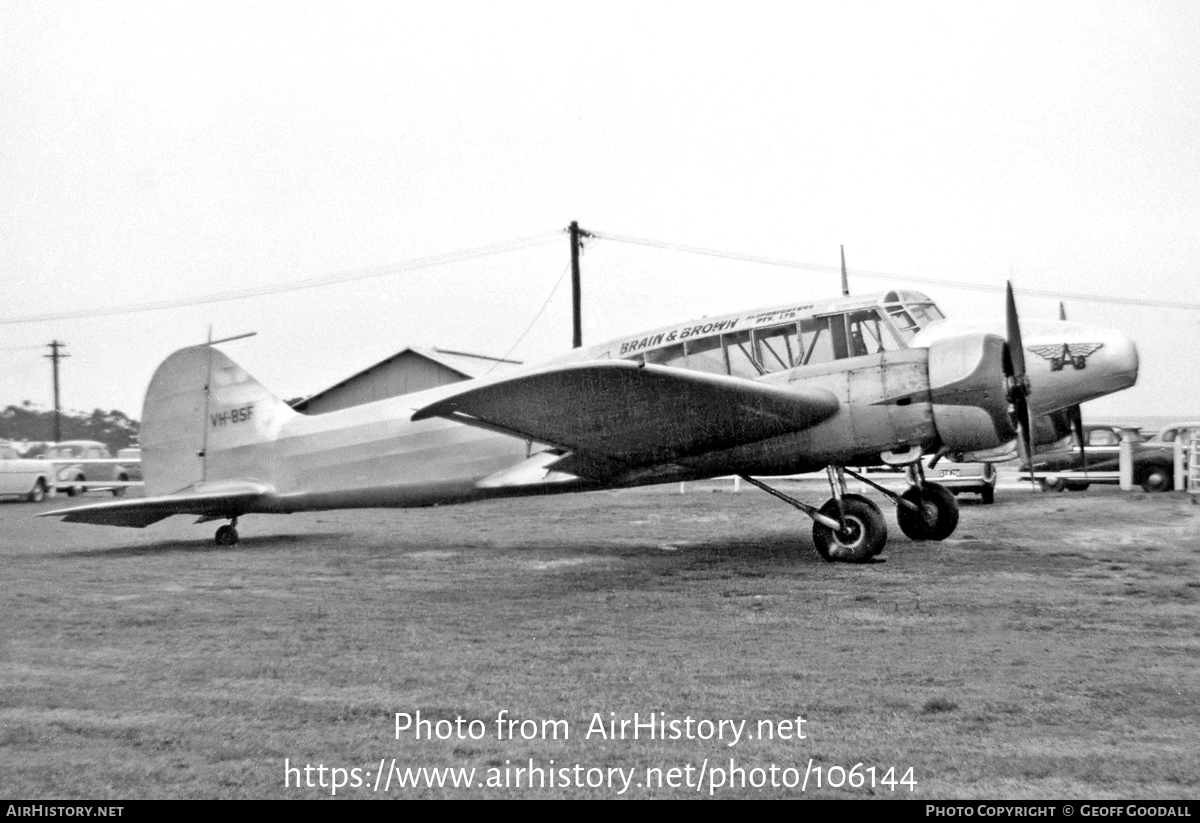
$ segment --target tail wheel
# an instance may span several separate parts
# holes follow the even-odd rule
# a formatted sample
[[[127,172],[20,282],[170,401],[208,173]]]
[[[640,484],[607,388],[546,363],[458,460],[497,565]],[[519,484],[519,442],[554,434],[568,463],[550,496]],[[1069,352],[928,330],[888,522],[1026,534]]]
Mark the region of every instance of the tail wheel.
[[[42,502],[45,498],[46,494],[46,487],[43,481],[39,478],[36,482],[32,490],[29,492],[28,497],[29,502],[38,503]]]
[[[239,539],[238,533],[235,527],[231,525],[223,525],[216,531],[215,540],[216,545],[223,546],[232,546],[237,544]]]
[[[819,523],[813,524],[813,540],[818,554],[828,562],[866,563],[882,551],[887,539],[887,527],[882,512],[872,501],[859,495],[848,494],[842,497],[841,514],[844,518],[845,528],[839,532]],[[838,501],[831,499],[822,506],[819,513],[835,520],[839,519]]]
[[[84,475],[78,475],[72,482],[67,491],[68,496],[73,497],[79,496],[83,494],[85,489],[82,483],[86,482],[86,479]]]
[[[952,494],[944,487],[936,483],[926,483],[922,488],[912,487],[902,494],[901,498],[917,505],[920,511],[914,511],[902,505],[897,508],[897,520],[902,532],[911,539],[920,541],[925,540],[944,540],[952,534],[957,526],[959,518],[958,503]]]
[[[114,498],[119,498],[125,495],[127,488],[124,486],[117,486],[112,489],[112,494]],[[128,482],[129,479],[127,475],[123,474],[117,478],[119,482]]]

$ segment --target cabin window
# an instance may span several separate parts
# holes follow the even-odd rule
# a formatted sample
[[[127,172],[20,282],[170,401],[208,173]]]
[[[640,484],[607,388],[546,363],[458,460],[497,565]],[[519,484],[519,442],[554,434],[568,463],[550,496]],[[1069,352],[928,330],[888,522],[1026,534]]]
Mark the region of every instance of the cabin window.
[[[724,335],[724,343],[731,376],[754,379],[765,373],[765,369],[760,366],[752,352],[750,330],[738,333]]]
[[[846,320],[849,331],[850,356],[858,356],[896,350],[902,347],[900,342],[894,335],[875,309],[848,313]]]
[[[645,363],[685,368],[686,364],[684,348],[682,344],[677,344],[646,352],[645,357]]]
[[[804,353],[801,365],[815,365],[832,362],[835,358],[829,317],[815,317],[802,320],[799,325],[800,338]]]
[[[789,369],[800,362],[800,352],[796,325],[792,323],[785,326],[755,330],[754,337],[757,345],[758,361],[767,373]]]
[[[708,337],[694,340],[686,341],[687,361],[687,369],[716,374],[729,374],[719,334]]]

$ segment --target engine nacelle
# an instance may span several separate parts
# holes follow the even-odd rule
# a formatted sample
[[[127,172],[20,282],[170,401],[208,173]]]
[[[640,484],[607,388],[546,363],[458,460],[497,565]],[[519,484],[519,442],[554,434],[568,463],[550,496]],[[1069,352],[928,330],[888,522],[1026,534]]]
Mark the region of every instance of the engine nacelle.
[[[929,347],[928,362],[929,390],[935,428],[942,445],[954,451],[970,451],[994,448],[1016,437],[1016,432],[1009,411],[1007,395],[1008,387],[1004,371],[1005,341],[995,334],[974,333],[934,340]]]

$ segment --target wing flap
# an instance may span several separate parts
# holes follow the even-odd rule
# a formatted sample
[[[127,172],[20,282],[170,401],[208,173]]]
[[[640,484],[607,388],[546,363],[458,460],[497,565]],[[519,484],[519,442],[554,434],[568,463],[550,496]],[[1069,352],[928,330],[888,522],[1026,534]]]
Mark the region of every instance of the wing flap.
[[[228,482],[203,486],[169,495],[89,505],[40,513],[38,517],[60,517],[63,521],[137,528],[142,528],[176,514],[193,514],[216,519],[239,516],[249,510],[250,506],[273,493],[273,489],[265,484],[246,482]]]
[[[807,428],[835,414],[840,404],[834,395],[822,389],[801,388],[660,366],[642,366],[630,361],[595,361],[550,369],[496,381],[446,398],[416,411],[413,421],[439,417],[501,431],[571,450],[569,472],[598,477],[753,442]]]

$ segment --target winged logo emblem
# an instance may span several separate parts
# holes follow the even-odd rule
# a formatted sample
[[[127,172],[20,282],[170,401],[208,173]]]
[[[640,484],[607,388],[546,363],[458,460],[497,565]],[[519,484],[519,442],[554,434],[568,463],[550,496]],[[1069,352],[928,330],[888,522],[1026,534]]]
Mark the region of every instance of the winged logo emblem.
[[[1060,345],[1044,345],[1030,346],[1026,349],[1050,361],[1051,371],[1061,371],[1068,364],[1078,371],[1086,368],[1086,358],[1104,346],[1100,343],[1085,343],[1067,344]]]

